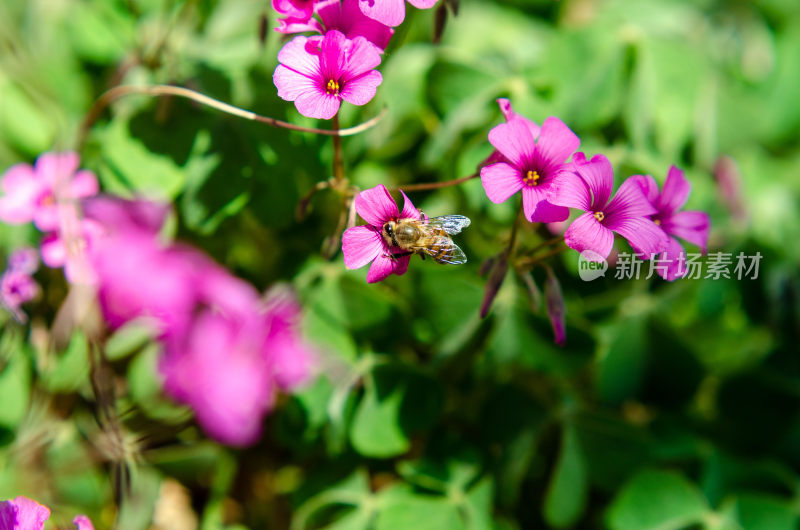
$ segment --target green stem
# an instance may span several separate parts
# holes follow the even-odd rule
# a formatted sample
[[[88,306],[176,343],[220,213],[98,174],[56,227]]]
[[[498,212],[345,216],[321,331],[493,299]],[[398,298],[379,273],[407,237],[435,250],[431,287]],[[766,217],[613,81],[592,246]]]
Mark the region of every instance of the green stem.
[[[341,137],[337,134],[333,134],[333,148],[334,152],[333,161],[333,175],[337,182],[341,183],[344,179],[344,169],[342,149],[342,142]],[[333,116],[332,123],[332,131],[337,132],[340,130],[339,117],[338,112]]]
[[[353,135],[369,129],[379,122],[386,112],[385,108],[375,117],[356,126],[345,129],[335,128],[331,130],[300,126],[255,113],[220,101],[195,91],[182,87],[170,85],[148,85],[142,86],[124,85],[112,88],[101,95],[95,102],[89,111],[81,126],[78,137],[78,145],[82,144],[90,128],[99,118],[105,108],[112,102],[122,97],[130,95],[171,96],[183,97],[226,113],[242,118],[263,123],[275,127],[336,137]]]
[[[476,173],[460,178],[448,181],[431,183],[424,183],[404,185],[393,188],[391,188],[391,191],[420,191],[436,189],[457,185],[478,177],[480,175],[477,171]]]

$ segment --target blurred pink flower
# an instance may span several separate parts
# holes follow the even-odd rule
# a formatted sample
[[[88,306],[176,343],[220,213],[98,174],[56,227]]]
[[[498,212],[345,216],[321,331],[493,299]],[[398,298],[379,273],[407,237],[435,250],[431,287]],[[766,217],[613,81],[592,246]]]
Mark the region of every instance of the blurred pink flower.
[[[273,79],[281,99],[294,102],[297,109],[304,116],[329,120],[337,113],[342,100],[357,105],[364,105],[374,97],[377,87],[382,81],[382,75],[374,69],[381,63],[379,49],[362,36],[349,41],[342,32],[334,30],[326,33],[323,38],[310,39],[302,36],[296,37],[282,48],[277,56],[280,63],[274,73]]]
[[[683,172],[674,166],[670,166],[666,180],[660,193],[656,182],[652,176],[637,175],[630,178],[638,184],[648,200],[657,211],[651,218],[668,236],[668,246],[658,257],[663,266],[656,267],[657,273],[669,282],[686,275],[686,254],[683,247],[674,236],[679,237],[700,247],[704,254],[707,249],[707,242],[710,230],[710,220],[707,213],[699,211],[679,211],[687,201],[692,186],[685,177]]]
[[[38,256],[34,248],[25,247],[15,251],[9,258],[7,269],[0,278],[0,304],[6,309],[20,322],[26,322],[26,316],[21,309],[21,305],[34,299],[40,293],[40,287],[31,276],[38,268]]]
[[[228,445],[243,446],[253,444],[260,436],[263,417],[273,407],[277,389],[291,390],[310,379],[315,357],[311,348],[300,337],[297,325],[300,308],[294,299],[285,294],[268,299],[266,309],[261,307],[254,290],[242,292],[243,283],[218,284],[217,295],[224,296],[229,288],[234,290],[232,299],[242,305],[237,307],[228,300],[229,307],[222,312],[207,308],[200,311],[184,335],[169,337],[165,342],[165,353],[160,365],[166,392],[193,409],[199,422],[212,437]]]
[[[568,208],[554,204],[554,195],[558,189],[558,182],[568,174],[571,167],[567,160],[579,146],[580,140],[562,121],[555,117],[547,118],[540,129],[534,122],[515,114],[507,100],[498,100],[507,122],[494,127],[489,133],[489,140],[499,153],[490,157],[489,161],[500,160],[481,169],[481,180],[488,197],[494,203],[502,203],[521,190],[525,217],[532,222],[556,222],[565,220],[569,215]]]
[[[0,501],[0,530],[43,530],[45,523],[49,518],[51,513],[49,508],[40,504],[33,500],[22,496],[18,496],[14,499],[5,501]],[[89,518],[85,515],[78,515],[72,520],[78,530],[95,530]]]
[[[90,263],[87,252],[96,239],[102,236],[103,230],[102,226],[93,220],[81,218],[76,205],[69,203],[58,204],[57,211],[58,217],[56,230],[45,235],[42,239],[40,249],[43,263],[49,267],[54,268],[63,267],[66,280],[72,284],[93,285],[96,281],[95,272]]]
[[[669,237],[648,217],[657,213],[656,209],[648,202],[635,179],[628,179],[622,183],[614,197],[610,199],[613,187],[613,168],[605,156],[597,155],[587,162],[583,153],[577,153],[574,158],[575,174],[560,181],[557,196],[558,204],[579,209],[585,212],[571,223],[565,234],[565,244],[578,251],[592,250],[605,260],[613,249],[614,231],[625,237],[636,252],[648,259],[654,254],[665,251]]]
[[[98,192],[98,184],[95,175],[89,171],[78,170],[79,158],[73,151],[63,153],[44,153],[37,158],[34,166],[18,164],[9,168],[3,176],[1,186],[4,194],[0,201],[0,219],[11,224],[20,224],[33,221],[38,228],[43,231],[57,230],[59,223],[59,204],[92,196]]]
[[[379,185],[373,188],[362,191],[355,199],[356,212],[369,224],[349,228],[342,236],[342,249],[345,266],[349,269],[358,269],[371,262],[372,264],[367,275],[367,283],[380,282],[391,274],[402,275],[407,271],[410,256],[395,257],[393,255],[403,253],[402,249],[387,244],[381,234],[384,226],[388,222],[403,218],[420,219],[420,213],[405,194],[401,190],[404,200],[404,205],[401,213],[385,186]]]
[[[347,39],[352,40],[359,36],[364,37],[378,47],[381,52],[386,48],[394,32],[392,28],[368,17],[362,13],[358,5],[358,0],[322,0],[317,2],[316,9],[319,19],[309,18],[304,19],[290,16],[279,20],[280,25],[275,31],[287,34],[311,31],[323,34],[332,30],[337,30],[343,33]]]
[[[405,17],[405,0],[358,0],[362,12],[367,16],[380,22],[385,25],[394,27],[400,25],[403,21]],[[412,5],[420,9],[426,9],[434,6],[438,0],[408,0]]]
[[[207,433],[223,443],[240,446],[254,443],[260,435],[263,416],[272,408],[277,390],[290,390],[309,379],[315,358],[312,348],[300,337],[298,326],[300,306],[291,295],[271,293],[265,303],[250,284],[235,277],[204,254],[189,246],[177,244],[166,245],[159,241],[158,232],[166,211],[162,206],[145,202],[97,198],[86,205],[87,218],[104,225],[104,235],[96,240],[90,250],[91,262],[98,275],[98,297],[105,318],[112,328],[138,317],[149,317],[155,321],[164,352],[159,364],[166,394],[193,408],[199,423]]]

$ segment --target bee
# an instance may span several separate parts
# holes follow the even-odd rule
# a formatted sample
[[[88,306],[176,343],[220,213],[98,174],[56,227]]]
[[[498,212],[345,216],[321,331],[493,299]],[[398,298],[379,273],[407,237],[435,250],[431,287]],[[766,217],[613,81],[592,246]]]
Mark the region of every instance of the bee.
[[[426,255],[438,262],[444,264],[461,264],[466,263],[467,259],[463,251],[453,242],[451,235],[460,233],[462,229],[470,225],[470,219],[460,215],[450,215],[435,217],[427,217],[423,215],[421,219],[403,218],[387,222],[382,226],[381,234],[386,244],[401,249],[403,252],[390,255],[395,258],[418,254],[424,259]]]

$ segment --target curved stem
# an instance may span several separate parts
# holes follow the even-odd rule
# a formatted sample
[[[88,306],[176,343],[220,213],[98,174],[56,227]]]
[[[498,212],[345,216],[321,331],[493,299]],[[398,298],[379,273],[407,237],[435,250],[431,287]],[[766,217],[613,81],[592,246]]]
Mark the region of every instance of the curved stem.
[[[337,134],[333,134],[333,174],[336,181],[341,182],[344,180],[344,169],[342,149],[342,142],[341,137]],[[333,117],[332,122],[332,131],[336,133],[340,130],[338,111]]]
[[[479,171],[468,176],[448,181],[431,183],[425,183],[404,185],[389,189],[392,191],[417,191],[437,189],[457,185],[475,178],[479,176]]]
[[[148,85],[144,86],[125,85],[112,88],[101,95],[92,106],[82,124],[79,136],[79,144],[83,141],[87,132],[100,116],[104,109],[112,102],[127,95],[174,96],[183,97],[232,115],[276,127],[299,131],[332,136],[336,137],[353,135],[365,131],[377,124],[386,112],[386,108],[373,118],[356,126],[345,129],[324,129],[304,127],[258,114],[220,101],[195,91],[182,87],[170,85]]]
[[[526,258],[522,258],[516,262],[517,267],[522,268],[530,269],[537,264],[546,259],[557,255],[566,251],[571,247],[564,246],[556,248],[545,253],[537,256],[533,256]]]
[[[508,246],[505,252],[505,259],[508,260],[512,256],[516,243],[519,224],[519,220],[523,215],[523,204],[521,198],[520,200],[513,224]]]

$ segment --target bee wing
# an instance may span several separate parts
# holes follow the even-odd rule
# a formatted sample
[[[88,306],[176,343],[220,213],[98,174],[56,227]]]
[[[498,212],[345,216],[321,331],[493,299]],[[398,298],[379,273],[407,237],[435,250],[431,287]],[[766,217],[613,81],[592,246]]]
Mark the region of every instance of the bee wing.
[[[442,228],[446,232],[451,235],[460,233],[462,229],[470,225],[470,218],[460,215],[446,215],[442,216],[428,218],[426,224]]]
[[[457,265],[463,264],[467,262],[467,258],[464,252],[453,241],[449,236],[439,235],[426,246],[413,247],[412,250],[416,251],[423,252],[438,262],[443,263]]]

